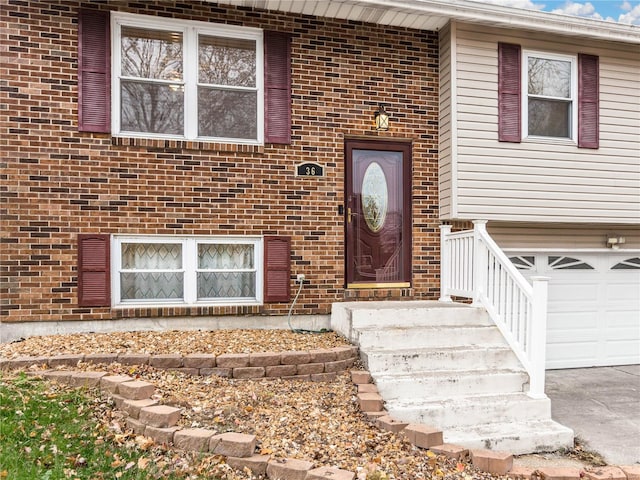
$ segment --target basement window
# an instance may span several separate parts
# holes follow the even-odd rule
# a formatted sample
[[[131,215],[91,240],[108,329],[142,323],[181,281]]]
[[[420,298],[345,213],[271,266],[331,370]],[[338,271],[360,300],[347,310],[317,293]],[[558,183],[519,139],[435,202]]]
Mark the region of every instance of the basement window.
[[[112,260],[112,289],[115,306],[148,305],[261,304],[263,299],[262,238],[210,237],[132,237],[116,236],[114,240]]]

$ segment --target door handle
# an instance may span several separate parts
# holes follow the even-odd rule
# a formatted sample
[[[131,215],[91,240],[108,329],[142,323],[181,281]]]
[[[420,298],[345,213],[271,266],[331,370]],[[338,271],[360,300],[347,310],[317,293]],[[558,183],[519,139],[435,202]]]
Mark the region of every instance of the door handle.
[[[347,222],[350,223],[351,223],[352,219],[352,210],[349,206],[347,209]]]

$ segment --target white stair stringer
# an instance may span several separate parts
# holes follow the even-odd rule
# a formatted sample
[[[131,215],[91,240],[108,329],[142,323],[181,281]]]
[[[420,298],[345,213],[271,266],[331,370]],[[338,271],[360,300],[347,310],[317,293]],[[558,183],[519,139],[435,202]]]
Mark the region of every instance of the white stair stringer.
[[[361,358],[372,376],[391,416],[402,421],[425,424],[442,429],[445,442],[472,448],[486,448],[509,451],[516,454],[555,450],[573,446],[573,432],[552,420],[549,398],[534,399],[527,395],[529,377],[496,326],[492,324],[484,310],[461,304],[426,301],[390,302],[376,302],[335,303],[332,315],[332,327],[359,346]]]

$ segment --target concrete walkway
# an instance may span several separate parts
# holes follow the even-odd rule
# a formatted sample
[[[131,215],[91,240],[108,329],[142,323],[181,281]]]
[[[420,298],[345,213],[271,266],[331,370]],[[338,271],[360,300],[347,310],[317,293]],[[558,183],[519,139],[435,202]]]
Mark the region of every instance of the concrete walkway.
[[[548,370],[546,378],[546,392],[552,403],[552,418],[560,423],[573,429],[588,449],[600,453],[610,465],[632,465],[640,462],[640,365],[559,370]]]

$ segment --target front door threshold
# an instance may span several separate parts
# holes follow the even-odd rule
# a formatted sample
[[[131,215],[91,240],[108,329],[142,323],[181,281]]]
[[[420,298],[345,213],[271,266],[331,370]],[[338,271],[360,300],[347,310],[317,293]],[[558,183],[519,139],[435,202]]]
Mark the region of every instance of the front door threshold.
[[[410,282],[395,282],[393,283],[351,283],[347,285],[347,289],[374,289],[397,288],[410,288],[411,286]]]
[[[408,283],[403,283],[404,287],[394,287],[384,283],[384,286],[359,288],[352,287],[350,286],[344,290],[344,300],[347,301],[374,300],[413,300],[415,293]]]

